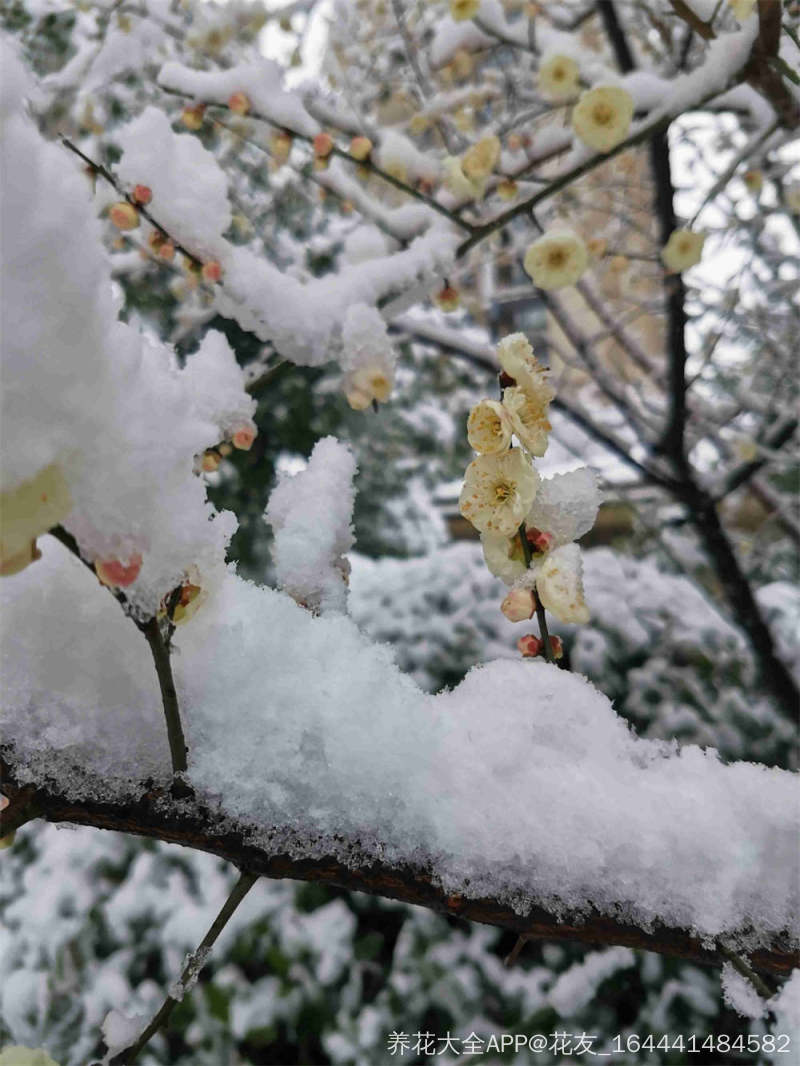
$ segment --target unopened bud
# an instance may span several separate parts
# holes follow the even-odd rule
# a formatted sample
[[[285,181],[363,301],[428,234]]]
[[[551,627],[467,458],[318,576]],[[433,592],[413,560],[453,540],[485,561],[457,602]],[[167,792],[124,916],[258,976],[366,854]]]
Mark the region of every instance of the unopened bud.
[[[125,564],[117,558],[95,561],[95,571],[102,584],[111,587],[126,587],[132,584],[138,576],[142,565],[142,556],[135,552]]]
[[[518,193],[518,186],[515,180],[509,179],[502,179],[497,186],[497,194],[502,200],[509,201],[514,199]]]
[[[554,538],[552,534],[538,530],[534,527],[528,527],[526,530],[526,537],[531,547],[535,553],[540,554],[546,553],[552,546]]]
[[[289,156],[292,145],[292,138],[288,131],[282,130],[278,130],[271,136],[270,146],[272,155],[276,162],[280,164],[285,163]]]
[[[209,283],[216,283],[220,281],[222,276],[222,269],[220,263],[214,259],[203,264],[202,273],[203,280]]]
[[[250,449],[257,435],[257,427],[252,423],[240,426],[236,429],[232,435],[231,439],[233,446],[237,449],[246,451]]]
[[[228,106],[231,111],[238,115],[245,115],[249,112],[251,105],[249,97],[243,92],[237,91],[232,94],[228,100]]]
[[[517,640],[517,647],[523,657],[537,657],[541,652],[543,644],[539,638],[532,634],[527,634]]]
[[[152,199],[152,191],[149,186],[142,184],[137,184],[134,188],[132,194],[132,198],[136,203],[144,205],[148,204]]]
[[[215,472],[218,468],[220,464],[220,456],[215,450],[209,450],[203,454],[201,462],[202,471],[209,473]]]
[[[198,105],[188,106],[183,109],[181,115],[181,122],[190,130],[195,131],[200,129],[203,123],[205,106],[201,104]]]
[[[564,650],[562,641],[560,637],[556,635],[550,636],[550,642],[551,652],[554,659],[559,660],[563,657]]]
[[[186,581],[181,588],[179,600],[172,612],[172,620],[175,625],[181,625],[188,621],[205,601],[208,593],[200,586]]]
[[[314,153],[317,158],[325,158],[330,155],[333,148],[333,141],[331,137],[328,133],[323,132],[316,135],[313,140],[313,147]]]
[[[748,191],[754,194],[760,192],[763,186],[763,175],[761,171],[757,169],[746,170],[743,175],[743,179]]]
[[[365,161],[369,156],[372,150],[373,145],[370,139],[364,136],[357,136],[352,139],[349,149],[351,157],[360,162]]]
[[[460,302],[460,295],[457,289],[450,285],[446,285],[434,296],[434,302],[442,311],[449,312],[456,310],[459,306]]]
[[[137,228],[139,224],[139,217],[138,213],[134,207],[126,201],[123,201],[113,204],[109,211],[109,217],[112,223],[117,229],[125,231]]]
[[[501,611],[512,623],[530,619],[536,611],[536,602],[533,590],[526,588],[514,588],[507,595],[501,605]]]
[[[175,246],[171,241],[167,240],[160,244],[157,250],[157,254],[159,258],[167,262],[172,261],[175,254]]]

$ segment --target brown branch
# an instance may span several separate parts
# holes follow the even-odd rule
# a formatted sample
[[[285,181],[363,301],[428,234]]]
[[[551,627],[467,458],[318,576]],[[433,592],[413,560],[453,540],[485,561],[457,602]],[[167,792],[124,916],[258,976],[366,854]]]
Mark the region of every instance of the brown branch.
[[[190,796],[176,804],[165,789],[151,788],[136,800],[102,801],[91,797],[78,801],[65,795],[56,781],[47,781],[35,793],[44,820],[114,830],[186,846],[225,858],[240,868],[265,877],[317,882],[426,907],[434,912],[498,927],[530,938],[567,940],[590,944],[619,945],[648,950],[702,964],[720,967],[725,958],[717,951],[706,949],[697,938],[684,929],[659,926],[646,930],[595,912],[559,919],[539,906],[522,916],[508,904],[489,898],[470,898],[449,894],[436,882],[435,871],[421,865],[387,863],[352,840],[348,865],[332,852],[323,852],[316,840],[314,858],[299,858],[303,841],[298,838],[289,852],[285,827],[235,825],[212,814],[202,801]],[[775,936],[770,944],[751,953],[750,965],[758,971],[783,977],[800,964],[800,952],[788,937]],[[0,759],[4,792],[13,802],[19,790],[14,767],[14,751],[9,746]],[[253,844],[255,830],[263,842],[275,837],[282,842],[275,850],[267,843]],[[0,812],[0,836],[4,833],[4,812]]]
[[[176,774],[187,769],[186,746],[180,718],[179,706],[171,668],[169,637],[173,630],[168,628],[166,641],[162,634],[158,619],[154,617],[145,622],[131,613],[127,598],[122,591],[114,587],[106,586],[128,616],[145,638],[151,651],[160,689],[168,736],[173,770]],[[96,577],[95,569],[81,554],[76,540],[64,527],[57,525],[48,531]],[[170,602],[175,599],[178,588],[167,598]]]
[[[781,29],[781,19],[783,7],[781,0],[758,0],[759,33],[754,43],[749,60],[743,71],[744,80],[766,98],[775,111],[781,125],[789,129],[800,127],[800,105],[790,91],[774,64],[778,55]],[[684,0],[670,0],[674,13],[705,40],[713,40],[717,36],[711,24],[701,19]]]

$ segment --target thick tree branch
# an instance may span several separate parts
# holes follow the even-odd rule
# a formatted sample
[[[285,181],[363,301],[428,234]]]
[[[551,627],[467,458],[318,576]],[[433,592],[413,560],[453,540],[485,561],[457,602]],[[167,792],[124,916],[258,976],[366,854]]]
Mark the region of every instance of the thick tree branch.
[[[64,795],[57,782],[49,782],[36,790],[36,799],[42,818],[53,823],[69,823],[124,832],[183,845],[222,857],[240,867],[260,876],[318,882],[423,906],[438,913],[503,928],[532,939],[560,939],[592,944],[621,945],[653,951],[710,966],[720,966],[725,959],[719,952],[708,950],[686,930],[662,926],[648,931],[597,913],[561,920],[538,906],[523,916],[509,905],[490,898],[470,898],[447,894],[436,881],[435,872],[421,866],[388,864],[363,850],[360,855],[358,841],[352,841],[350,866],[328,853],[305,859],[284,850],[271,850],[267,844],[252,844],[254,827],[263,841],[273,835],[285,842],[287,835],[276,826],[233,826],[216,818],[202,802],[190,796],[176,803],[165,789],[151,788],[138,799],[106,802],[91,798],[77,801]],[[755,970],[779,976],[788,975],[800,962],[800,951],[788,938],[777,938],[768,946],[753,952],[749,962]],[[5,748],[0,763],[4,792],[13,802],[20,789],[15,771],[13,749]],[[4,833],[4,812],[0,812],[0,836]]]

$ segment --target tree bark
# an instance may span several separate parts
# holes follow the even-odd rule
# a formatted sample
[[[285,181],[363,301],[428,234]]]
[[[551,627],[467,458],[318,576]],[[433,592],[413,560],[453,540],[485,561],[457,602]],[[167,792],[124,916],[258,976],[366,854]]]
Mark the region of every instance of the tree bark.
[[[52,823],[68,823],[118,831],[182,845],[217,855],[252,873],[271,878],[312,881],[423,906],[438,913],[494,926],[534,939],[553,939],[600,945],[621,945],[655,952],[705,965],[721,966],[726,956],[705,947],[687,930],[663,926],[645,930],[590,910],[585,916],[572,915],[561,920],[541,907],[533,907],[527,915],[518,914],[507,904],[491,898],[473,898],[447,894],[437,882],[435,870],[409,864],[388,865],[362,850],[354,840],[351,852],[358,864],[347,865],[332,854],[302,859],[285,851],[247,842],[254,828],[263,837],[278,833],[279,827],[222,824],[203,803],[190,795],[176,803],[167,789],[152,788],[134,802],[108,802],[89,798],[77,800],[65,796],[56,781],[34,789],[18,784],[15,772],[13,750],[6,748],[0,758],[4,794],[11,800],[10,806],[0,813],[0,837],[6,833],[20,798],[36,816]],[[749,963],[756,971],[784,977],[800,964],[800,951],[787,935],[752,953]]]

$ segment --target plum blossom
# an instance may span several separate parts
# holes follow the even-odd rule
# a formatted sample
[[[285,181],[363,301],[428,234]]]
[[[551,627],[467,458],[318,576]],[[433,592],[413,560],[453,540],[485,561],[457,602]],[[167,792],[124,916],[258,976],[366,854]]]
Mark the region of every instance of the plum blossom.
[[[472,408],[468,417],[467,432],[469,443],[476,452],[483,454],[494,454],[505,451],[509,447],[514,428],[509,412],[503,404],[497,401],[483,400]]]
[[[539,484],[539,476],[524,453],[520,448],[512,448],[503,454],[478,456],[467,468],[460,498],[460,513],[472,523],[480,532],[495,533],[510,536],[519,527],[531,505]]]
[[[503,405],[508,413],[513,430],[523,447],[533,456],[544,456],[548,443],[548,435],[551,425],[548,419],[548,409],[552,395],[542,390],[537,392],[521,387],[514,387],[504,390]]]
[[[541,64],[538,74],[538,87],[543,96],[552,101],[558,101],[570,98],[577,93],[579,86],[580,70],[575,60],[565,55],[557,54],[548,58]]]
[[[587,268],[588,256],[586,245],[580,237],[570,229],[549,231],[528,247],[525,254],[523,264],[525,270],[538,288],[546,290],[555,290],[574,284],[582,275]]]
[[[481,139],[461,156],[461,169],[467,180],[474,181],[488,177],[492,172],[499,158],[500,152],[500,142],[497,136],[492,135]]]
[[[695,232],[684,228],[680,228],[673,231],[661,253],[661,258],[670,273],[679,273],[697,264],[701,259],[705,237],[704,233]]]
[[[573,130],[584,143],[599,152],[608,152],[615,148],[627,137],[633,115],[634,106],[632,97],[626,90],[615,86],[600,86],[583,92],[573,111],[572,120]]]

